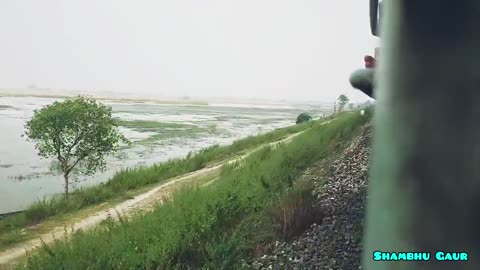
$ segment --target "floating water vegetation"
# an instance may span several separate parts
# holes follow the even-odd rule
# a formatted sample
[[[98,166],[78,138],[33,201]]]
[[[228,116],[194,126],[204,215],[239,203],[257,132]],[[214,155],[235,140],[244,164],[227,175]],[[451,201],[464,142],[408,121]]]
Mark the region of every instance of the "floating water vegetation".
[[[0,109],[17,109],[15,107],[7,105],[1,105],[0,103]]]
[[[0,167],[3,168],[9,168],[13,166],[13,164],[0,164]]]
[[[215,124],[210,124],[207,128],[209,133],[216,133],[217,131],[217,125]]]
[[[181,130],[175,129],[156,129],[157,134],[150,136],[147,138],[140,140],[135,143],[143,145],[158,144],[163,144],[167,141],[174,139],[180,138],[187,139],[191,139],[199,137],[210,130],[207,128],[195,126],[192,126],[189,128]]]
[[[30,180],[32,179],[41,177],[43,175],[47,175],[44,173],[31,173],[33,174],[23,175],[9,176],[8,179],[10,179],[19,181]]]
[[[142,131],[142,130],[147,131],[152,131],[147,129],[171,128],[186,128],[194,126],[192,125],[179,123],[165,122],[150,121],[138,120],[125,120],[117,118],[116,117],[115,122],[118,126],[129,128],[130,128]]]
[[[200,127],[195,125],[189,124],[178,123],[168,122],[146,121],[140,120],[124,120],[116,118],[115,121],[117,125],[123,127],[132,129],[136,131],[143,132],[151,132],[156,133],[146,138],[141,139],[135,142],[135,144],[146,145],[156,144],[161,143],[165,143],[165,140],[172,138],[195,138],[204,133],[211,131],[211,127]]]

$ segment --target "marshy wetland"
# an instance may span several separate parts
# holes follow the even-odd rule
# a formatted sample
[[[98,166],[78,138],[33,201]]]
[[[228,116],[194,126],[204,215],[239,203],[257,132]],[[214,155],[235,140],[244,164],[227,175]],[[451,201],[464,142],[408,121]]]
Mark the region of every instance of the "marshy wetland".
[[[77,176],[73,188],[96,185],[106,181],[119,170],[142,165],[148,165],[186,156],[190,152],[217,144],[222,145],[228,144],[239,138],[269,131],[294,124],[296,117],[299,113],[307,111],[316,116],[328,113],[328,109],[315,106],[215,104],[202,105],[198,104],[167,104],[144,102],[103,100],[105,104],[112,106],[114,117],[119,128],[133,144],[126,146],[116,155],[108,160],[107,170],[89,177]],[[22,137],[25,122],[32,117],[34,110],[51,103],[57,99],[34,97],[0,97],[0,214],[9,212],[22,210],[37,200],[63,192],[63,180],[61,176],[50,169],[52,161],[38,157],[33,144]]]

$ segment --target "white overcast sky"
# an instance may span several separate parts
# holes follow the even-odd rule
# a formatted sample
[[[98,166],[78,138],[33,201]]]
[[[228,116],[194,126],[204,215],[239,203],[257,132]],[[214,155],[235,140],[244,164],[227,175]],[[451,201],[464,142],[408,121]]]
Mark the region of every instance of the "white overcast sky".
[[[173,95],[255,97],[281,99],[334,100],[341,92],[358,101],[365,100],[366,96],[351,88],[348,82],[348,76],[354,69],[363,67],[363,55],[372,54],[378,41],[370,35],[368,20],[368,0],[209,0],[55,0],[1,0],[0,5],[0,88],[25,88],[31,84],[46,88],[59,89],[87,89],[93,91],[105,90],[143,95]]]

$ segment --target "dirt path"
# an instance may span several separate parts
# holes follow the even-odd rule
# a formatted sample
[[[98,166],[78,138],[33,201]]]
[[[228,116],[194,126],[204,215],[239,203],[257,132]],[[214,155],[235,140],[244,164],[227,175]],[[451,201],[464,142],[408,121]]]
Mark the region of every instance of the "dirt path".
[[[42,245],[42,241],[46,244],[50,244],[56,239],[61,239],[79,230],[88,230],[98,225],[103,221],[109,218],[116,220],[121,215],[130,216],[143,210],[151,210],[157,203],[162,203],[164,199],[169,197],[173,191],[187,184],[192,184],[197,179],[219,171],[224,163],[221,163],[216,165],[195,171],[172,179],[162,183],[148,191],[108,209],[96,212],[77,222],[67,222],[53,229],[47,233],[40,235],[36,238],[19,244],[0,253],[0,266],[6,266],[25,256],[27,251],[29,252]],[[291,135],[281,140],[267,144],[273,146],[279,143],[287,143],[305,131],[302,131]],[[227,163],[232,163],[242,159],[265,146],[266,145],[262,145],[242,156],[228,161]],[[202,185],[206,186],[212,183],[215,179]],[[321,124],[328,124],[331,120]]]

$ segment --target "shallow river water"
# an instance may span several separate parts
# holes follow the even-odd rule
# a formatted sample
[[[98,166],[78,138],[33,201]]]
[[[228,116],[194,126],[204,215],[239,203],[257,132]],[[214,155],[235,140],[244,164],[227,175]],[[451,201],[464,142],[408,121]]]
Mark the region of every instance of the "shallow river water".
[[[73,188],[98,184],[107,180],[117,171],[124,168],[161,162],[174,158],[185,157],[189,151],[195,151],[216,144],[228,144],[237,139],[294,124],[297,115],[307,110],[315,115],[322,115],[321,108],[280,105],[217,104],[201,105],[167,105],[152,103],[114,102],[104,101],[113,108],[113,117],[128,121],[140,120],[167,123],[174,126],[154,130],[120,127],[120,130],[134,143],[128,148],[123,150],[119,155],[108,159],[107,170],[88,177],[78,177],[78,182],[73,184]],[[50,98],[18,97],[0,97],[0,214],[24,209],[33,202],[63,191],[63,181],[61,176],[50,171],[51,160],[43,159],[38,156],[32,143],[21,137],[25,122],[31,118],[34,110],[56,101]]]

